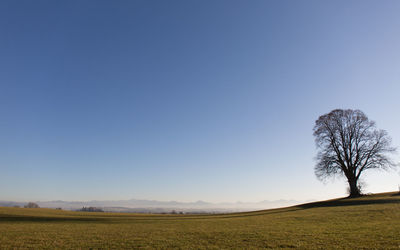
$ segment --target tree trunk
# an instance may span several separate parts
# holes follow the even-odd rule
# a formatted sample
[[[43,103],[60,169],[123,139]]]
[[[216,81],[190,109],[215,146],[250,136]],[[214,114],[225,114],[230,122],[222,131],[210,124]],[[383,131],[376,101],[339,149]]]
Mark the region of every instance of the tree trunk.
[[[357,184],[357,179],[353,177],[354,178],[348,178],[349,188],[350,189],[349,193],[349,197],[357,197],[361,196],[360,190]]]

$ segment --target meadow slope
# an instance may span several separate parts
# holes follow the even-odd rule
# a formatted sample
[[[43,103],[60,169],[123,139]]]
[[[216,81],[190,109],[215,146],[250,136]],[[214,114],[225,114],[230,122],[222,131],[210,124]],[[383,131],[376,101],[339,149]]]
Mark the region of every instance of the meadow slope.
[[[35,249],[44,249],[65,248],[69,249],[110,248],[216,248],[329,248],[400,249],[400,196],[396,193],[383,193],[352,199],[340,199],[311,203],[285,208],[243,213],[212,215],[160,215],[74,212],[49,209],[0,208],[0,249],[26,248]]]

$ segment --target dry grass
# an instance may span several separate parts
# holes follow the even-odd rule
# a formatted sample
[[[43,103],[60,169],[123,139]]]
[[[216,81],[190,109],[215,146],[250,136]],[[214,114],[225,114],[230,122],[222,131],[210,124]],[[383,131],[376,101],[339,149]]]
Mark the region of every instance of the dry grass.
[[[153,248],[213,248],[217,249],[240,248],[331,248],[400,249],[400,196],[393,193],[386,193],[353,199],[343,199],[307,204],[293,207],[253,212],[218,215],[158,215],[72,212],[47,209],[0,208],[0,249],[26,248],[35,249],[52,249],[59,248],[66,249]]]

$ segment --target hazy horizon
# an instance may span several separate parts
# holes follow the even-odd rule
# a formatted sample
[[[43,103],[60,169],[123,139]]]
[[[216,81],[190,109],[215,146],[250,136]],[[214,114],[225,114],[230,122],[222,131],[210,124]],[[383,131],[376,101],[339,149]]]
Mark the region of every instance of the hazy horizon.
[[[284,201],[307,202],[317,201],[314,199],[301,200],[289,199],[273,199],[269,200],[269,199],[254,201],[244,201],[240,200],[228,201],[216,201],[198,200],[192,199],[194,200],[188,200],[184,201],[167,199],[163,200],[164,199],[139,199],[132,197],[133,198],[121,199],[86,199],[78,200],[70,199],[72,200],[56,199],[41,199],[37,200],[31,199],[11,199],[13,200],[0,199],[0,202],[16,202],[20,203],[29,202],[51,202],[55,201],[70,202],[88,202],[99,201],[103,202],[103,201],[107,202],[120,201],[129,201],[133,200],[142,201],[146,201],[167,202],[190,203],[203,202],[215,204],[226,203],[256,203],[267,202]]]
[[[200,200],[210,202],[254,202],[266,200],[320,200],[345,196],[347,186],[344,178],[323,183],[314,176],[316,150],[312,130],[317,117],[337,108],[360,109],[390,135],[396,148],[400,146],[400,70],[400,2],[396,1],[171,1],[62,1],[0,1],[0,171],[0,200],[20,201],[81,200],[115,200],[138,199],[187,202]],[[397,191],[400,183],[399,169],[389,172],[373,171],[365,172],[366,193]],[[398,163],[400,159],[398,154],[392,157]]]

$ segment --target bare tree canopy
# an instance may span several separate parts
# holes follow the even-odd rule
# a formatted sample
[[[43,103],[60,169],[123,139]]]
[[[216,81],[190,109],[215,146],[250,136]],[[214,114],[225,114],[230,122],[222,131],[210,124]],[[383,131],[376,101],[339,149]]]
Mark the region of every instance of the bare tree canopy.
[[[391,147],[391,140],[386,131],[377,129],[374,121],[370,121],[366,115],[361,111],[348,109],[347,110],[337,109],[321,116],[316,121],[313,131],[318,151],[316,159],[315,174],[321,180],[336,175],[345,175],[349,184],[350,196],[357,196],[361,195],[359,184],[358,182],[361,175],[366,169],[388,169],[396,166],[387,154],[395,152],[395,148]]]

